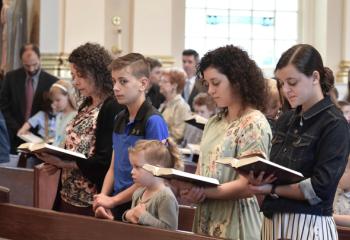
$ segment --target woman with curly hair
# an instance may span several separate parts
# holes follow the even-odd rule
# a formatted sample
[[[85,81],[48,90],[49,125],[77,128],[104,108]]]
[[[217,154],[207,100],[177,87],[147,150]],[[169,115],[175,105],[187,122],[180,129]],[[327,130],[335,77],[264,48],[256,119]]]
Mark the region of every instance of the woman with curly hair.
[[[232,167],[216,164],[216,160],[225,157],[239,158],[246,155],[257,153],[269,154],[271,135],[271,130],[268,122],[265,117],[260,111],[264,105],[266,93],[266,84],[261,71],[253,60],[249,58],[246,52],[232,45],[228,45],[206,53],[200,62],[198,71],[200,76],[208,87],[208,93],[212,96],[218,107],[223,110],[209,120],[205,127],[200,147],[200,155],[196,173],[200,175],[218,179],[222,185],[215,187],[200,188],[188,185],[180,191],[183,199],[193,203],[198,203],[195,215],[194,226],[194,232],[222,238],[235,239],[260,239],[261,220],[262,216],[259,212],[258,200],[248,190],[248,180],[244,177],[239,175]]]
[[[38,154],[39,158],[48,163],[47,170],[54,171],[62,168],[60,193],[56,200],[55,209],[63,212],[74,213],[94,216],[92,209],[93,195],[98,193],[102,186],[104,177],[109,167],[112,154],[112,142],[113,122],[116,115],[123,108],[117,102],[113,96],[113,85],[111,76],[108,66],[112,61],[112,58],[104,48],[98,44],[86,43],[73,50],[68,59],[70,65],[73,82],[75,87],[83,98],[83,101],[78,109],[78,113],[68,125],[66,129],[65,149],[85,154],[87,158],[86,160],[78,159],[69,162],[49,154]]]

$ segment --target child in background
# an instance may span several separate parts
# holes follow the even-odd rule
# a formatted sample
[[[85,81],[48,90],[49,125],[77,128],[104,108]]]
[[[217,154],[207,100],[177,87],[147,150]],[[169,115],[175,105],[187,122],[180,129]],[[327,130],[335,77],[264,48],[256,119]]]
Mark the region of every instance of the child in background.
[[[50,142],[54,139],[55,135],[56,118],[52,107],[52,102],[51,100],[48,92],[44,92],[43,95],[43,103],[41,107],[41,111],[37,112],[35,115],[28,119],[28,121],[24,123],[22,127],[18,130],[17,135],[22,135],[27,134],[33,129],[37,129],[37,134],[41,137],[43,138],[44,142]]]
[[[210,95],[206,93],[200,93],[194,98],[193,103],[193,108],[195,113],[207,119],[208,119],[215,114],[216,110],[216,104]],[[186,126],[184,134],[184,140],[182,144],[185,147],[188,143],[193,144],[200,144],[201,138],[202,138],[203,130],[189,124],[186,124]]]
[[[344,173],[339,182],[338,186],[333,205],[334,211],[334,217],[337,224],[339,223],[337,221],[338,215],[350,215],[350,172],[349,157],[348,160],[347,166]],[[350,123],[350,103],[346,101],[338,101],[338,104],[342,112],[348,123]],[[349,225],[350,223],[350,219],[346,221],[348,222]]]
[[[72,120],[77,113],[77,106],[75,96],[74,89],[72,85],[69,81],[64,80],[60,80],[51,86],[50,91],[50,96],[52,101],[53,107],[57,113],[56,120],[56,132],[54,141],[52,145],[57,146],[64,148],[66,133],[66,127],[68,123]]]
[[[178,225],[178,203],[172,191],[165,183],[163,179],[154,176],[149,172],[142,168],[144,164],[149,164],[162,167],[171,168],[181,168],[182,164],[179,153],[175,143],[171,139],[167,139],[161,142],[157,140],[139,140],[134,147],[129,148],[129,157],[132,164],[132,177],[135,183],[139,184],[141,187],[136,190],[133,195],[131,208],[124,213],[123,220],[128,222],[160,228],[167,229],[176,230]]]
[[[279,91],[277,83],[278,82],[274,79],[266,79],[267,87],[268,91],[267,96],[266,105],[263,110],[263,112],[267,119],[270,125],[273,134],[274,134],[276,122],[281,112],[282,107],[282,103],[281,94]]]

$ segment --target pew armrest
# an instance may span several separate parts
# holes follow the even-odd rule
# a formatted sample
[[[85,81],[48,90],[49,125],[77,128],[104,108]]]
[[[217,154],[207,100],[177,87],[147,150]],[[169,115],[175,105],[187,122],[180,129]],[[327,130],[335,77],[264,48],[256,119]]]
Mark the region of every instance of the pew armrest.
[[[9,198],[10,190],[8,188],[0,186],[0,203],[9,203]]]
[[[52,209],[54,202],[55,201],[59,183],[61,170],[60,170],[55,173],[51,175],[44,171],[44,164],[39,164],[34,167],[34,207],[36,207],[44,209]]]

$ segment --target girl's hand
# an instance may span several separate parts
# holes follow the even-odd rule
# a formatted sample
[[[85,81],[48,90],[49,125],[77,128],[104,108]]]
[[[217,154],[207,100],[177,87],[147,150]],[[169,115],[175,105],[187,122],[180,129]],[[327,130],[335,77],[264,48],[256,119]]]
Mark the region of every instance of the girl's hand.
[[[114,217],[110,209],[106,209],[101,206],[99,206],[95,211],[95,217],[97,218],[113,220],[114,218]]]
[[[127,210],[127,211],[125,215],[125,218],[128,222],[136,224],[138,223],[138,219],[134,216],[134,209],[131,209]]]
[[[27,130],[22,128],[18,130],[17,135],[17,136],[20,135],[28,134],[30,132]]]
[[[108,209],[112,209],[114,207],[114,203],[112,197],[110,197],[102,193],[96,195],[94,195],[93,210],[96,211],[96,209],[100,206],[101,206]]]
[[[251,185],[258,186],[272,183],[273,182],[278,178],[276,177],[272,174],[265,178],[264,179],[265,172],[262,171],[256,178],[253,171],[250,171],[248,176],[246,176],[248,180]]]
[[[191,189],[181,189],[180,192],[181,199],[189,203],[196,204],[200,203],[204,201],[206,197],[204,192],[204,188],[201,187],[201,188],[193,186]]]
[[[133,215],[137,220],[138,221],[142,214],[144,214],[146,211],[146,205],[144,203],[140,203],[142,204],[139,204],[132,209],[133,211]]]

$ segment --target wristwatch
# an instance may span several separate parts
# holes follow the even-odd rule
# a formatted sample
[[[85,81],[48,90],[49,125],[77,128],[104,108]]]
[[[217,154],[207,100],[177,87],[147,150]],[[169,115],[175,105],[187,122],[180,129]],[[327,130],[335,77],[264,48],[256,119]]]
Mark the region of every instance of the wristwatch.
[[[276,190],[277,185],[272,185],[271,192],[270,191],[270,195],[273,199],[277,199],[280,197],[276,194],[275,190]]]

